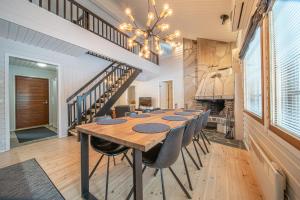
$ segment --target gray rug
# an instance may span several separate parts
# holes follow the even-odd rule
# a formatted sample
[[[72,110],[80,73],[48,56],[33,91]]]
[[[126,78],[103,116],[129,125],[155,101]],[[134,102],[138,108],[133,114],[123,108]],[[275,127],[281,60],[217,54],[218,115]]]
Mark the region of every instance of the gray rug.
[[[15,131],[15,133],[19,142],[22,143],[35,140],[46,138],[48,137],[57,136],[57,133],[56,133],[45,127],[41,127],[37,128],[34,128],[25,130]]]
[[[35,159],[31,159],[23,162],[0,169],[0,199],[11,200],[64,200],[64,198],[51,181],[47,175]]]
[[[246,148],[243,142],[238,140],[232,139],[228,139],[224,137],[226,136],[222,133],[217,132],[215,129],[205,129],[204,131],[209,140],[213,142],[225,145],[232,147],[238,148],[241,149],[246,149]]]

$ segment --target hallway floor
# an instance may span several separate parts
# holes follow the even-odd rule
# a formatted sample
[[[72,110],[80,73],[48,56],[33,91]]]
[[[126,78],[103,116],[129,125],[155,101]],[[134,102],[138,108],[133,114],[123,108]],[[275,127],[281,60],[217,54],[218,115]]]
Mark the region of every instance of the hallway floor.
[[[230,200],[256,200],[263,199],[250,166],[248,152],[244,150],[223,145],[222,144],[212,143],[209,154],[201,156],[204,166],[199,172],[189,159],[187,160],[194,190],[191,194],[194,200]],[[4,167],[30,159],[35,158],[45,171],[58,189],[66,199],[81,199],[80,194],[80,143],[77,142],[75,137],[67,137],[43,141],[15,148],[7,152],[0,154],[0,168]],[[125,199],[132,185],[132,171],[127,162],[121,162],[118,157],[116,166],[111,163],[109,186],[109,199]],[[144,175],[144,199],[162,200],[161,191],[160,176],[153,177],[154,169],[147,169]],[[90,191],[99,199],[104,199],[105,187],[106,165],[103,161],[90,181]],[[171,200],[176,200],[187,199],[175,182],[169,171],[165,170],[165,183],[167,199]],[[173,168],[186,187],[188,187],[181,156],[179,158]],[[90,170],[94,166],[100,155],[96,153],[90,147]],[[193,154],[195,153],[191,145],[190,149]]]

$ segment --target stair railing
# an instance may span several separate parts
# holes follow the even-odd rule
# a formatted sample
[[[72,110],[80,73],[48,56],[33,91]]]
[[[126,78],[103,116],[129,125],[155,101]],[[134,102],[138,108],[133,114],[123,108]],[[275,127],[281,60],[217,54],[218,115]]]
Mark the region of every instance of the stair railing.
[[[133,53],[138,54],[142,48],[142,44],[137,41],[134,41],[138,44],[129,48],[128,43],[129,36],[121,31],[117,28],[100,17],[80,4],[73,0],[28,0],[28,1],[37,5],[40,7],[45,9],[87,30],[88,30],[101,37]],[[150,57],[146,59],[158,65],[159,63],[159,56],[154,52],[150,50]]]
[[[77,95],[75,100],[69,103],[68,104],[68,118],[69,124],[68,122],[69,129],[79,124],[83,121],[86,123],[91,121],[95,115],[109,99],[114,93],[131,75],[134,71],[136,69],[125,65],[120,64],[113,67],[113,70],[109,71],[102,79],[88,90],[81,95]]]

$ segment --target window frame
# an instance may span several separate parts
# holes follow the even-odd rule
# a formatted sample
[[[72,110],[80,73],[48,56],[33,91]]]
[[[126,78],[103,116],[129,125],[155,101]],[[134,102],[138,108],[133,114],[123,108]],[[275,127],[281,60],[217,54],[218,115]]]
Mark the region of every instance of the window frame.
[[[271,60],[269,60],[272,59],[271,53],[272,55],[271,48],[271,35],[270,26],[272,22],[271,19],[273,19],[269,16],[272,15],[272,9],[266,16],[265,18],[266,22],[264,29],[266,32],[265,37],[266,42],[266,46],[267,48],[265,49],[266,53],[266,60],[268,64],[268,113],[269,117],[268,122],[269,127],[267,128],[271,131],[285,141],[297,149],[300,150],[300,138],[298,138],[291,133],[287,130],[282,128],[283,127],[276,126],[272,124],[271,115],[272,115],[271,100],[271,86],[272,88],[271,79]]]
[[[244,70],[244,74],[243,72],[244,78],[244,103],[243,105],[244,109],[244,113],[251,117],[263,125],[264,125],[264,115],[265,117],[264,108],[264,71],[264,50],[263,37],[264,31],[263,26],[261,23],[257,28],[261,29],[260,30],[260,39],[261,57],[261,84],[262,108],[262,115],[261,117],[257,115],[251,111],[246,109],[246,100],[245,89],[246,84],[245,83],[245,75],[246,77],[245,70],[245,64],[243,61]],[[255,31],[257,31],[256,29]]]

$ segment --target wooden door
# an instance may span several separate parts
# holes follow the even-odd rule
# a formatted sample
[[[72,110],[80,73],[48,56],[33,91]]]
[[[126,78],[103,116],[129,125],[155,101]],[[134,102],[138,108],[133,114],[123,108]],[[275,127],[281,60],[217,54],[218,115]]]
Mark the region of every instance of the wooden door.
[[[16,102],[16,129],[35,126],[49,124],[49,83],[48,79],[35,78],[20,76],[15,76],[15,82],[16,96],[15,94]]]

